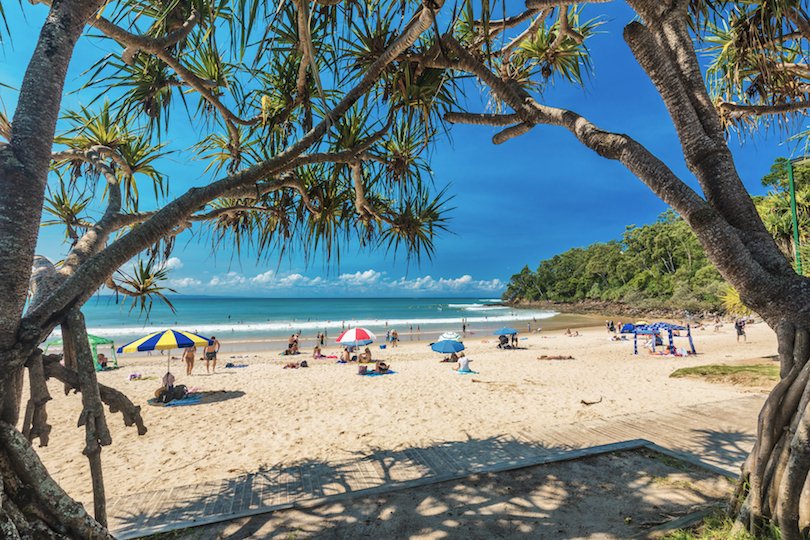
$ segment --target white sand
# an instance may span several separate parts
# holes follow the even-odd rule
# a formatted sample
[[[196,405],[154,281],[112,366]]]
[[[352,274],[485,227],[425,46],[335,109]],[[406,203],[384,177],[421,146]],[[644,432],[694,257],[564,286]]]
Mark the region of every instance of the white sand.
[[[99,381],[124,391],[142,410],[149,432],[139,437],[134,428],[125,428],[120,415],[107,414],[114,441],[102,454],[108,498],[161,487],[226,478],[268,466],[304,460],[340,461],[382,449],[398,449],[441,442],[491,437],[521,431],[538,431],[549,425],[735,398],[753,390],[688,379],[669,379],[674,368],[726,362],[776,355],[776,335],[764,324],[748,325],[749,343],[736,343],[732,325],[726,324],[718,334],[711,329],[695,332],[699,356],[687,358],[657,357],[632,354],[632,342],[610,342],[604,328],[581,330],[581,337],[566,337],[560,332],[531,336],[519,342],[526,350],[496,351],[494,337],[466,339],[467,352],[478,375],[458,375],[423,343],[406,343],[395,349],[373,352],[390,363],[397,374],[379,377],[358,377],[356,364],[336,365],[333,360],[312,361],[308,354],[283,358],[275,352],[253,353],[232,360],[225,344],[216,375],[208,375],[198,361],[193,377],[185,377],[185,366],[179,359],[172,362],[178,383],[205,390],[244,391],[243,396],[223,402],[163,409],[147,405],[165,370],[165,357],[134,358],[120,357],[121,370],[99,373]],[[79,395],[64,396],[61,384],[52,380],[49,386],[54,399],[47,408],[53,428],[50,447],[38,449],[44,463],[70,494],[87,503],[92,500],[87,460],[82,454],[84,430],[75,426],[81,405]],[[308,359],[309,369],[281,369],[284,362]],[[575,360],[536,360],[543,355],[574,355]],[[226,361],[251,364],[244,369],[224,369]],[[128,382],[133,371],[156,379]],[[586,408],[579,400],[597,401],[603,402]],[[325,354],[337,354],[337,348],[327,346]]]

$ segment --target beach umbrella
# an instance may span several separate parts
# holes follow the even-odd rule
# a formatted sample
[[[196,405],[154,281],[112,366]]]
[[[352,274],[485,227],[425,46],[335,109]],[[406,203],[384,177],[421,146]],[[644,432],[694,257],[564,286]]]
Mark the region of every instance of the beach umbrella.
[[[499,329],[494,332],[494,335],[513,335],[518,334],[518,331],[513,328],[506,327]]]
[[[336,340],[337,343],[357,347],[369,344],[376,340],[376,336],[370,331],[364,328],[355,327],[357,328],[351,328],[343,332]]]
[[[162,331],[153,333],[133,341],[118,348],[117,353],[126,353],[159,350],[169,350],[199,346],[213,345],[213,340],[190,332],[169,329]],[[171,352],[167,361],[167,367],[171,356]]]
[[[461,336],[456,332],[449,331],[444,333],[439,336],[439,341],[448,340],[457,341],[461,341]]]
[[[443,340],[434,343],[430,345],[431,349],[436,352],[445,354],[456,353],[461,351],[465,349],[465,346],[460,341],[454,340]]]

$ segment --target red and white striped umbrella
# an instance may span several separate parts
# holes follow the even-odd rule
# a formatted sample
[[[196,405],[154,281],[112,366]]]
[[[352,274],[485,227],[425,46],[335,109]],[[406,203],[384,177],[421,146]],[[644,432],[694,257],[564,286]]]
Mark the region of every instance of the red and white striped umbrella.
[[[342,333],[337,339],[336,341],[341,344],[355,346],[366,345],[377,339],[376,336],[370,331],[366,329],[357,327],[359,328],[351,328]]]

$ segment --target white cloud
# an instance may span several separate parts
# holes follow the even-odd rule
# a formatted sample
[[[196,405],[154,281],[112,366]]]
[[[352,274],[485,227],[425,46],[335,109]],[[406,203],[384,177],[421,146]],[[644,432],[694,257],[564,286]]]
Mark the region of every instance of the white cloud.
[[[245,277],[235,271],[231,271],[224,275],[214,276],[209,282],[209,286],[218,286],[231,287],[243,285],[248,281]]]
[[[175,270],[183,268],[184,264],[178,257],[170,257],[163,265],[164,270]]]
[[[341,281],[351,285],[364,286],[372,285],[378,282],[382,276],[382,273],[371,269],[361,272],[360,271],[350,274],[342,274],[337,278]]]
[[[429,275],[411,279],[401,278],[391,283],[391,287],[417,291],[445,292],[474,291],[495,291],[504,287],[503,283],[500,279],[484,280],[476,280],[470,275],[466,274],[456,278],[442,278],[436,279]]]
[[[272,269],[265,272],[257,275],[249,279],[251,282],[257,284],[268,284],[273,282],[275,278],[275,273]]]
[[[171,279],[167,283],[174,288],[185,289],[184,293],[204,286],[225,288],[233,292],[266,291],[280,291],[291,294],[304,290],[328,292],[339,290],[347,291],[353,288],[360,288],[371,294],[380,293],[414,292],[431,293],[436,295],[468,293],[472,294],[497,293],[506,286],[500,279],[476,280],[470,273],[455,277],[435,277],[428,275],[410,278],[388,278],[383,271],[369,270],[341,274],[336,278],[310,277],[300,273],[281,274],[269,269],[250,278],[234,271],[214,276],[206,283],[196,278],[186,277]]]
[[[169,286],[173,288],[184,288],[197,287],[203,284],[201,281],[195,278],[191,277],[185,277],[181,278],[177,278],[169,279],[168,282]]]

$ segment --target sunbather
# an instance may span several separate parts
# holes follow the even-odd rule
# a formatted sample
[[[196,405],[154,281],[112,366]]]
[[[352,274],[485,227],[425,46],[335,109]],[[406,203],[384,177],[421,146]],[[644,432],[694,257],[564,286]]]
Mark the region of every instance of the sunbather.
[[[459,358],[459,356],[455,353],[451,353],[449,357],[446,357],[440,361],[444,363],[458,362]]]
[[[385,363],[382,361],[377,361],[375,365],[374,371],[379,374],[383,374],[388,372],[390,370],[390,366]]]

